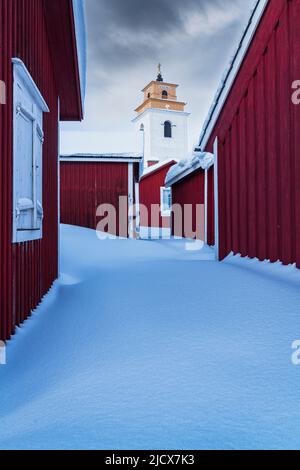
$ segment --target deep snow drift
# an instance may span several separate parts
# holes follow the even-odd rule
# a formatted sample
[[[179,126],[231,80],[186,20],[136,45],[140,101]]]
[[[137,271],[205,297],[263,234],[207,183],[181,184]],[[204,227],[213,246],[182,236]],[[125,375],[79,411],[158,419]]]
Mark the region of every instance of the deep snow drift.
[[[199,252],[185,252],[183,241],[99,241],[91,230],[62,226],[62,276],[40,307],[18,332],[7,348],[7,366],[0,366],[0,448],[86,448],[109,449],[272,448],[300,448],[300,415],[299,396],[300,368],[291,363],[291,343],[300,337],[300,273],[294,269],[232,258],[222,263],[203,261]]]

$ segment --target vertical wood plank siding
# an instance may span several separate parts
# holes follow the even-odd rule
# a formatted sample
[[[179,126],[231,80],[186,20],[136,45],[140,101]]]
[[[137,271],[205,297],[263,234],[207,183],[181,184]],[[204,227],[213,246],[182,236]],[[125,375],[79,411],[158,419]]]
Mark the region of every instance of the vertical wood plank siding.
[[[58,273],[57,255],[58,251],[57,174],[58,127],[58,95],[56,89],[48,41],[43,0],[0,0],[0,79],[6,82],[7,98],[7,105],[0,105],[0,182],[1,186],[0,197],[0,338],[6,340],[14,333],[15,327],[25,320],[50,288]],[[50,113],[44,116],[44,129],[45,139],[43,151],[43,200],[44,213],[43,240],[12,245],[12,166],[13,156],[12,145],[13,139],[12,116],[12,57],[19,57],[25,64],[50,108]]]
[[[208,245],[212,246],[214,245],[215,233],[214,207],[214,167],[211,167],[208,171],[208,176],[207,183],[208,181],[207,196],[207,206],[208,204],[207,211],[207,241]]]
[[[145,227],[162,228],[170,228],[170,217],[162,217],[160,214],[158,220],[152,220],[156,217],[151,217],[151,206],[155,204],[160,206],[161,202],[161,194],[160,189],[165,186],[165,181],[167,174],[170,169],[176,163],[175,161],[165,165],[149,174],[141,178],[140,185],[140,203],[144,205],[147,209],[147,215],[141,210],[141,226]]]
[[[61,200],[60,204],[61,222],[67,224],[90,228],[95,230],[100,218],[96,216],[97,207],[101,204],[112,204],[117,210],[117,220],[116,235],[119,235],[119,226],[118,222],[119,214],[118,209],[120,196],[128,196],[128,163],[124,163],[62,162],[60,164],[60,187]],[[134,165],[138,167],[138,163]]]
[[[220,258],[224,258],[231,252],[262,260],[281,261],[285,264],[295,263],[300,266],[300,107],[292,103],[292,83],[296,80],[300,80],[300,0],[271,0],[268,5],[248,52],[214,129],[206,150],[212,151],[214,141],[217,136],[219,140],[219,229]],[[209,227],[213,225],[213,209],[209,206]],[[212,245],[215,238],[210,236],[209,240]]]
[[[189,233],[191,229],[195,233],[199,234],[199,227],[196,226],[197,219],[196,210],[196,205],[204,205],[205,201],[205,171],[201,170],[195,171],[185,178],[179,181],[172,186],[172,204],[181,206],[182,212],[182,218],[181,223],[174,224],[174,213],[172,228],[173,232],[173,236],[180,237],[184,237],[189,234],[184,231],[188,229]],[[184,205],[192,206],[192,216],[191,227],[185,227],[184,223],[189,213],[188,208]]]

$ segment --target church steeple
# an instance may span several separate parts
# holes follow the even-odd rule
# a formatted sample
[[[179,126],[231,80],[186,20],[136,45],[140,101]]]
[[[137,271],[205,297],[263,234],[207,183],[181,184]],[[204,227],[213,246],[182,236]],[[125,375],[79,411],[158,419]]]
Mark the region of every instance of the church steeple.
[[[161,69],[161,64],[158,64],[157,72],[158,74],[156,80],[151,81],[146,87],[142,90],[144,94],[144,98],[143,102],[135,111],[139,114],[145,111],[145,109],[163,109],[177,111],[184,111],[186,103],[177,100],[177,91],[178,85],[176,84],[164,82]]]
[[[156,162],[171,159],[179,160],[186,158],[188,150],[188,121],[189,113],[185,112],[186,103],[177,99],[177,91],[178,85],[173,83],[165,82],[162,75],[161,64],[158,64],[157,71],[157,78],[151,81],[143,90],[143,101],[136,109],[137,116],[133,121],[135,124],[140,143],[140,150],[144,157],[144,166],[148,167],[149,162]]]

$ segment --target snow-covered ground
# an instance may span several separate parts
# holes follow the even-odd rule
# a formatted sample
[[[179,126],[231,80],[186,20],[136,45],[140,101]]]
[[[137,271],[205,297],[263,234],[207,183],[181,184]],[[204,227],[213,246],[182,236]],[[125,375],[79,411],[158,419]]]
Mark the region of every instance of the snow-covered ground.
[[[78,228],[62,226],[62,276],[39,308],[18,332],[7,348],[7,366],[0,366],[0,447],[17,449],[80,448],[128,449],[300,448],[300,411],[299,398],[300,368],[291,363],[291,343],[300,337],[300,273],[294,269],[234,258],[222,263],[201,260],[201,252],[185,251],[183,241],[98,241],[94,232]]]

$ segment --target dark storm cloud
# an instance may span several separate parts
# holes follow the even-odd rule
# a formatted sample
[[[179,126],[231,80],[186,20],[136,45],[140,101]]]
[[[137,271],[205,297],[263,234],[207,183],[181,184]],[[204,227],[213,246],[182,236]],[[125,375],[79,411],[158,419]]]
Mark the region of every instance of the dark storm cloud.
[[[94,77],[96,78],[98,72],[103,75],[104,71],[96,68],[100,65],[108,70],[118,69],[147,59],[163,50],[166,40],[184,34],[187,16],[196,13],[201,13],[205,16],[207,9],[216,6],[224,5],[224,1],[218,0],[86,0],[88,20],[89,46],[89,57],[94,66]],[[228,4],[240,3],[241,0],[227,0]]]
[[[89,138],[84,136],[84,132],[99,132],[99,137],[95,138],[96,146],[92,151],[133,151],[137,142],[137,138],[131,121],[134,116],[134,110],[140,103],[142,99],[141,89],[151,80],[156,79],[156,65],[161,61],[164,80],[180,84],[178,97],[188,103],[187,111],[191,113],[190,124],[191,142],[196,141],[222,75],[236,46],[250,14],[250,10],[256,0],[85,0],[87,16],[88,42],[88,79],[85,120],[81,125],[69,123],[63,125],[63,130],[72,130],[80,128],[83,132],[75,138],[83,141],[81,151],[86,151],[89,146]],[[80,151],[70,137],[71,148],[67,152]]]
[[[104,0],[104,4],[112,18],[116,19],[116,23],[122,24],[126,28],[133,28],[137,31],[144,30],[148,30],[152,32],[159,32],[166,28],[174,27],[178,27],[180,22],[178,14],[178,2],[175,0],[173,7],[170,1],[162,0],[152,0],[152,2],[135,0],[112,0],[114,1]]]
[[[213,3],[218,4],[221,0],[102,0],[97,0],[93,2],[94,4],[94,13],[98,9],[103,10],[104,8],[109,16],[113,19],[115,19],[117,24],[121,24],[126,28],[133,28],[137,30],[148,30],[154,33],[160,33],[166,30],[180,27],[183,19],[183,13],[188,10],[206,9],[207,5]]]

